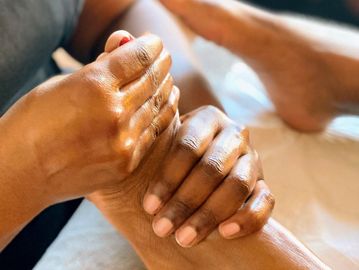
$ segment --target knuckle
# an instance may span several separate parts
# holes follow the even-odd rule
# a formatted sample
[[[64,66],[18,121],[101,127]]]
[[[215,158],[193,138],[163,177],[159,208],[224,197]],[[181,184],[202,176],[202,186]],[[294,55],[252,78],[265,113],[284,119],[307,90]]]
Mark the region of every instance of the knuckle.
[[[150,53],[146,47],[147,46],[143,43],[139,41],[138,41],[139,43],[135,51],[135,56],[136,60],[141,66],[145,67],[149,66],[152,62],[152,58]]]
[[[156,190],[156,194],[163,194],[163,196],[166,200],[175,189],[176,191],[177,185],[177,184],[173,182],[168,181],[164,176],[164,174],[161,174],[161,178],[159,180],[158,185],[157,183],[158,190]],[[165,196],[166,195],[168,196]]]
[[[104,80],[105,75],[103,71],[98,67],[95,65],[88,65],[83,71],[82,77],[85,84],[82,88],[86,90],[95,91],[101,91],[107,88],[105,84],[106,80]]]
[[[242,138],[246,144],[249,144],[250,140],[250,134],[249,129],[245,126],[239,126],[240,130],[240,134]]]
[[[134,155],[135,145],[134,141],[132,139],[126,138],[128,139],[125,139],[121,142],[116,144],[115,146],[115,150],[118,155],[121,156],[121,168],[123,167],[125,172],[129,173],[132,172],[127,170],[130,170],[130,166],[132,163]]]
[[[247,215],[247,219],[244,226],[246,231],[250,232],[254,232],[259,230],[263,227],[264,223],[264,221],[261,215],[258,213],[254,211],[250,211]]]
[[[181,218],[186,217],[193,213],[195,209],[195,206],[190,202],[175,198],[171,203],[171,207],[173,210],[175,215]]]
[[[206,105],[208,106],[204,106],[203,109],[205,111],[212,114],[222,114],[222,112],[216,107],[212,105]]]
[[[234,186],[240,198],[247,198],[251,193],[251,187],[249,181],[246,176],[238,174],[239,175],[236,175],[229,177],[227,181],[233,181],[235,185]]]
[[[212,105],[209,105],[204,107],[204,112],[209,115],[210,115],[215,118],[218,119],[228,119],[226,115],[218,108]]]
[[[274,195],[270,192],[266,192],[264,195],[264,200],[267,202],[270,209],[271,211],[274,207],[276,202]]]
[[[169,108],[169,112],[171,117],[170,118],[172,121],[172,118],[176,115],[178,107],[177,103],[171,103],[168,108]]]
[[[160,83],[159,76],[160,78],[160,72],[154,67],[156,66],[151,66],[151,68],[147,71],[147,75],[149,79],[151,82],[152,86],[156,89],[159,87]]]
[[[230,126],[234,133],[235,133],[239,135],[241,135],[243,131],[244,127],[234,122],[233,121],[230,125]]]
[[[240,125],[237,123],[231,120],[230,121],[229,128],[235,135],[236,133],[236,138],[237,138],[243,143],[247,145],[248,145],[249,139],[249,131],[247,127]]]
[[[196,158],[199,158],[200,156],[200,143],[199,139],[195,136],[190,134],[187,134],[182,137],[178,139],[177,138],[176,146],[178,150],[183,151],[188,153]]]
[[[122,155],[128,163],[131,161],[133,154],[134,149],[135,147],[133,142],[124,142],[123,146],[122,144],[122,149],[120,150]]]
[[[200,226],[211,228],[215,227],[218,223],[219,225],[219,220],[218,218],[212,210],[204,207],[198,212],[198,217],[197,215],[198,220],[197,222],[199,225]]]
[[[162,94],[158,93],[160,94],[158,94],[153,97],[152,108],[154,114],[157,115],[159,112],[162,106],[163,98]]]
[[[151,130],[151,133],[153,137],[153,141],[154,140],[159,137],[159,136],[161,133],[161,128],[160,124],[156,121],[153,121],[150,126]]]
[[[225,171],[223,162],[216,157],[212,156],[211,156],[201,161],[201,167],[204,173],[209,176],[217,178],[226,176],[224,171]]]
[[[163,102],[164,98],[162,93],[159,93],[159,94],[155,96],[154,105],[157,109],[158,110],[160,109]]]

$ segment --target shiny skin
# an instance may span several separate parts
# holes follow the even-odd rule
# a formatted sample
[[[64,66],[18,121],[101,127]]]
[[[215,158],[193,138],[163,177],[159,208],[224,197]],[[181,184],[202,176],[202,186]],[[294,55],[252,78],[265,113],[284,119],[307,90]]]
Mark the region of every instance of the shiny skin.
[[[177,110],[180,90],[173,86],[173,81],[169,73],[171,65],[171,57],[163,48],[161,40],[156,36],[148,34],[130,42],[112,52],[108,52],[96,61],[68,76],[54,78],[38,86],[16,103],[0,120],[0,152],[3,157],[0,169],[0,179],[2,186],[0,200],[1,225],[0,230],[0,249],[4,246],[24,225],[46,207],[58,202],[86,195],[98,189],[121,182],[135,169],[158,136],[169,126]]]
[[[186,134],[189,130],[185,119],[182,124],[177,116],[170,127],[164,132],[141,164],[132,175],[116,186],[106,188],[93,193],[89,197],[98,208],[120,233],[126,237],[144,262],[146,269],[155,270],[180,270],[184,269],[195,270],[201,269],[212,270],[223,269],[227,270],[242,269],[281,269],[285,270],[298,269],[328,269],[327,267],[287,231],[272,219],[260,230],[247,236],[230,240],[224,239],[215,231],[199,244],[189,248],[183,248],[177,244],[174,236],[160,238],[155,235],[151,227],[154,218],[143,211],[142,199],[148,187],[159,180],[163,165],[168,161],[167,156],[171,149],[178,141],[178,134]],[[196,117],[202,118],[201,114],[215,116],[219,124],[226,124],[226,119],[214,108],[202,108],[190,116],[186,121],[194,121]],[[217,209],[227,210],[227,204],[237,204],[237,199],[231,201],[222,197],[220,201],[216,201]],[[200,133],[202,126],[195,126],[193,132]],[[196,186],[196,191],[200,192],[200,187]],[[246,211],[242,212],[246,216]]]
[[[162,237],[169,236],[177,230],[176,235],[178,244],[184,247],[194,246],[203,240],[222,223],[234,222],[242,228],[240,232],[230,238],[242,237],[261,229],[267,221],[274,206],[274,199],[268,188],[263,182],[262,168],[257,153],[250,147],[248,130],[237,125],[219,110],[211,106],[206,106],[183,116],[176,122],[175,135],[172,139],[170,148],[165,153],[161,152],[162,158],[157,160],[158,164],[151,164],[151,170],[146,166],[146,162],[130,177],[122,184],[90,195],[91,200],[102,204],[101,194],[112,194],[119,199],[119,203],[133,193],[137,193],[142,207],[146,197],[152,194],[158,196],[163,203],[152,215],[156,214],[152,222],[154,228],[157,221],[163,217],[171,221],[173,226],[171,230],[164,234],[156,233]],[[189,224],[197,233],[196,239],[189,244],[185,244],[180,241],[180,231]],[[155,154],[150,153],[147,159],[154,163]],[[140,178],[151,179],[144,182],[138,182]]]
[[[163,238],[175,232],[178,243],[184,247],[190,247],[204,239],[224,221],[223,225],[231,221],[235,222],[243,230],[230,237],[244,236],[260,229],[267,221],[274,206],[274,198],[267,186],[263,183],[263,175],[261,163],[257,153],[251,146],[249,140],[249,131],[228,118],[224,113],[212,106],[206,106],[181,117],[182,123],[171,148],[165,158],[156,178],[151,182],[144,199],[144,205],[146,210],[146,199],[155,195],[160,203],[153,212],[146,211],[155,216],[153,226],[156,234]],[[182,232],[187,226],[194,229],[198,235],[191,243],[186,244],[180,241]],[[164,218],[171,223],[171,229],[166,232],[157,230],[159,220]],[[244,211],[250,212],[246,215],[242,215]],[[257,192],[253,192],[257,185]],[[230,217],[230,221],[225,221]]]
[[[83,195],[90,191],[92,187],[121,180],[128,176],[138,164],[145,153],[142,149],[147,149],[170,121],[162,123],[157,117],[167,117],[169,113],[173,118],[175,110],[167,110],[166,105],[175,108],[178,91],[174,88],[171,77],[168,73],[171,65],[171,60],[169,54],[162,50],[162,44],[156,36],[145,36],[119,49],[60,81],[39,86],[27,96],[24,103],[27,112],[24,116],[32,123],[37,122],[42,126],[30,129],[29,141],[36,151],[43,170],[42,174],[51,183],[61,182],[61,188],[57,187],[53,190],[64,191],[63,197]],[[63,180],[71,174],[72,182],[65,185]],[[88,180],[92,178],[93,184],[89,185]],[[165,110],[162,115],[160,111],[164,106]],[[148,132],[153,136],[149,139],[147,135]],[[131,52],[136,49],[135,53]]]

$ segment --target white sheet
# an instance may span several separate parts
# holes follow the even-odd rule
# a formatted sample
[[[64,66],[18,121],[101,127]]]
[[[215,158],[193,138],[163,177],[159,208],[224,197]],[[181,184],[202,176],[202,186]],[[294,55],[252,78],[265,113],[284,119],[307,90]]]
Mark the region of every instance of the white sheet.
[[[195,42],[194,47],[200,57],[204,72],[219,95],[227,111],[232,118],[249,126],[251,130],[252,141],[262,157],[266,178],[277,199],[274,217],[289,229],[311,249],[327,263],[335,269],[359,269],[359,118],[339,118],[326,133],[319,135],[300,134],[286,127],[277,117],[257,78],[244,64],[226,52],[199,39]],[[128,245],[103,219],[96,209],[88,202],[84,202],[53,244],[48,250],[36,267],[37,270],[48,269],[143,269],[142,265]]]

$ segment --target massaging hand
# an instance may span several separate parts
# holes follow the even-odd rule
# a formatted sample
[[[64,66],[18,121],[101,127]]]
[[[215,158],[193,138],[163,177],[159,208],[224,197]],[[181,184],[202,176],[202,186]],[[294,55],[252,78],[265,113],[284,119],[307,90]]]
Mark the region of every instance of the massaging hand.
[[[184,247],[190,247],[205,239],[220,223],[219,230],[223,237],[228,238],[242,237],[260,229],[268,220],[274,205],[274,199],[264,181],[261,164],[257,152],[250,146],[248,130],[239,126],[214,107],[204,107],[181,117],[182,123],[170,150],[165,157],[158,172],[149,186],[144,199],[144,208],[148,214],[156,215],[153,221],[154,232],[161,237],[167,236],[174,232],[178,243]]]
[[[106,45],[106,52],[96,61],[86,66],[77,72],[64,78],[55,79],[44,83],[33,90],[4,115],[3,120],[17,125],[9,125],[14,129],[8,134],[17,134],[22,144],[27,146],[28,152],[23,160],[32,160],[33,171],[36,171],[36,176],[31,185],[38,189],[48,204],[88,194],[99,188],[117,183],[129,175],[137,166],[146,152],[158,136],[171,123],[176,112],[179,92],[174,86],[170,74],[171,58],[164,49],[160,39],[152,35],[146,35],[117,48],[124,43],[121,39],[125,36],[124,32],[117,32],[111,36]]]

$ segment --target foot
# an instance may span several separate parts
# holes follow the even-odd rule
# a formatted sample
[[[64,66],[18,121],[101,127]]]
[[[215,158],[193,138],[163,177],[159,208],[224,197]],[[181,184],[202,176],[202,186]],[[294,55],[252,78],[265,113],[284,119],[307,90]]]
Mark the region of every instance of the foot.
[[[273,102],[280,117],[288,124],[294,128],[303,131],[321,131],[337,113],[334,92],[342,87],[339,81],[326,62],[321,58],[321,54],[316,50],[314,42],[287,29],[280,20],[278,16],[260,10],[234,1],[198,0],[160,0],[163,4],[173,12],[181,17],[184,22],[198,34],[227,48],[241,57],[255,70],[264,84]]]
[[[152,218],[145,214],[142,208],[142,199],[148,185],[160,176],[161,168],[166,165],[166,155],[170,150],[172,144],[176,142],[176,134],[187,133],[189,129],[185,127],[177,119],[172,124],[160,137],[145,160],[131,176],[121,183],[110,188],[92,194],[90,198],[111,223],[128,239],[145,264],[147,269],[169,269],[173,270],[192,269],[204,269],[208,270],[223,269],[296,269],[326,269],[313,255],[282,227],[272,220],[261,231],[239,239],[226,240],[222,238],[215,231],[206,240],[195,246],[188,249],[180,247],[176,242],[173,236],[161,239],[153,233],[151,225]],[[233,201],[228,196],[221,199],[218,204],[218,209],[224,212]],[[204,185],[194,186],[194,191],[203,192]],[[177,175],[182,170],[173,168],[173,176]],[[261,211],[254,211],[253,216],[261,215]],[[187,231],[186,238],[194,236],[191,232]],[[201,125],[197,125],[192,128],[204,129]],[[181,161],[178,166],[181,166]]]

